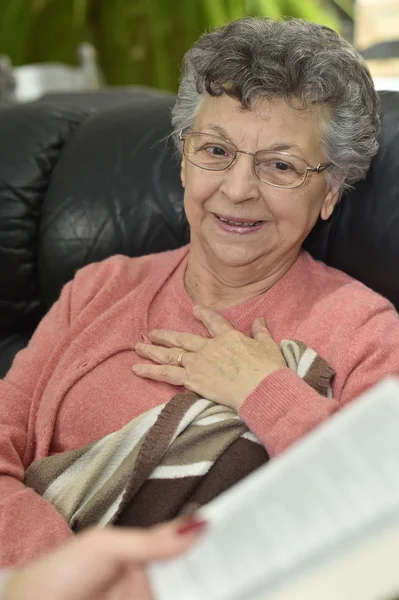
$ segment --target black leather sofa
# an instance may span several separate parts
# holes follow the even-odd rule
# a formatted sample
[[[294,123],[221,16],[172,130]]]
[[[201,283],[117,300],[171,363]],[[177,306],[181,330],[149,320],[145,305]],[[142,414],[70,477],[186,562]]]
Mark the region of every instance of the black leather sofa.
[[[189,232],[183,211],[178,159],[169,136],[169,115],[175,97],[155,91],[138,88],[125,91],[47,98],[39,102],[0,109],[0,377],[6,373],[16,352],[26,344],[38,322],[58,296],[62,285],[83,265],[119,252],[133,256],[175,248],[189,241]],[[317,258],[352,275],[387,297],[399,308],[399,92],[383,92],[381,146],[366,179],[345,195],[329,221],[319,223],[306,241],[306,248]]]

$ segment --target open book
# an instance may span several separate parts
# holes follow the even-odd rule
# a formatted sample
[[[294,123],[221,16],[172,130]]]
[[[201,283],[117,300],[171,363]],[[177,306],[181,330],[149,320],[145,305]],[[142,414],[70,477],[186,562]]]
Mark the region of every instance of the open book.
[[[389,378],[374,387],[284,453],[253,473],[203,508],[199,514],[209,522],[208,530],[198,543],[185,555],[166,563],[149,565],[149,574],[156,600],[392,600],[399,597],[399,379]]]

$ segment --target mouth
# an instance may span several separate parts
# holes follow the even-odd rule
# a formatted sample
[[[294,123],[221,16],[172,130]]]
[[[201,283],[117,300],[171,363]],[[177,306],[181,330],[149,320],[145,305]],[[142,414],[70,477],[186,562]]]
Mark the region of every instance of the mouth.
[[[246,234],[254,234],[260,230],[266,223],[266,221],[256,220],[245,217],[240,219],[236,217],[232,216],[224,216],[213,213],[213,216],[220,230],[222,230],[230,234],[234,234],[240,236]]]
[[[220,221],[234,227],[255,227],[260,225],[265,222],[261,220],[257,221],[250,219],[245,218],[241,220],[235,219],[232,217],[222,217],[221,215],[215,214],[215,217]]]
[[[246,233],[253,233],[259,230],[266,222],[262,220],[256,220],[245,217],[240,219],[236,217],[230,216],[224,216],[214,213],[213,212],[214,217],[218,224],[220,228],[226,231],[233,233],[241,234]]]

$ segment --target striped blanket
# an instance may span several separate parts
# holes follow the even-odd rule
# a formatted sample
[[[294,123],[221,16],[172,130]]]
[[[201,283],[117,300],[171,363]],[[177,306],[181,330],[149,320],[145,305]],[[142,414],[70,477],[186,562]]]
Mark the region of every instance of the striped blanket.
[[[169,402],[152,409],[128,423],[122,429],[84,447],[37,461],[28,468],[25,475],[25,484],[51,502],[66,519],[73,530],[78,531],[95,524],[102,526],[109,524],[136,526],[148,526],[184,514],[189,514],[210,501],[268,460],[267,451],[241,420],[234,410],[200,397],[196,393],[189,392],[175,395]],[[330,383],[335,372],[314,351],[297,341],[282,341],[281,346],[287,365],[323,396],[331,396]]]

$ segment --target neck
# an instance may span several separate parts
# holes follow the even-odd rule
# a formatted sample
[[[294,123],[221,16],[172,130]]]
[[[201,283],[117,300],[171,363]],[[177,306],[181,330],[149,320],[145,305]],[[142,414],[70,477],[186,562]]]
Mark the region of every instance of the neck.
[[[298,253],[293,255],[276,257],[271,256],[261,257],[252,263],[238,266],[227,265],[216,257],[209,257],[206,252],[191,243],[188,263],[185,278],[186,291],[195,303],[218,310],[222,310],[239,305],[263,294],[282,278],[298,258]]]

